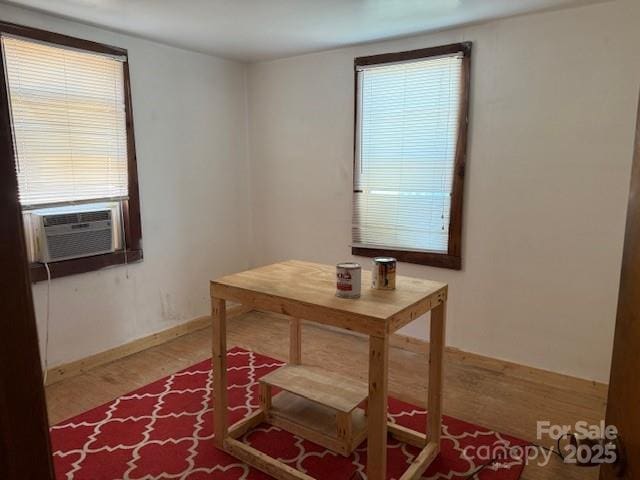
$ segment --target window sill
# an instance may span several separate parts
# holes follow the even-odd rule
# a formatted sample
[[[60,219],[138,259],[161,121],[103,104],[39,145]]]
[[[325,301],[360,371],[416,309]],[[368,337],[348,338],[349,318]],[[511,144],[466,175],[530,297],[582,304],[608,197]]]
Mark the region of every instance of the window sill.
[[[125,256],[123,251],[120,251],[106,254],[62,261],[49,264],[49,269],[51,274],[51,278],[56,278],[95,271],[111,266],[125,264]],[[34,283],[41,281],[47,280],[47,271],[43,264],[39,263],[31,263],[30,268],[31,282]],[[127,252],[127,263],[134,263],[143,260],[143,254],[142,250],[131,250]]]
[[[400,262],[419,264],[440,268],[444,268],[456,270],[461,270],[461,257],[452,255],[424,252],[417,252],[397,250],[357,247],[352,247],[352,255],[368,257],[387,256],[393,257]]]

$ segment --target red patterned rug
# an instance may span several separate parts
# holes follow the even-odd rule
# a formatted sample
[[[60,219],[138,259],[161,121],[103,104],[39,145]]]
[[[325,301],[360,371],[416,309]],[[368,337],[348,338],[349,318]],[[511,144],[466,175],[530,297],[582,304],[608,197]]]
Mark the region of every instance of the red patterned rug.
[[[264,480],[272,478],[251,468],[213,446],[213,429],[210,402],[211,394],[210,361],[206,360],[50,428],[58,480],[171,479],[206,480]],[[261,425],[243,437],[245,442],[318,479],[347,480],[357,471],[364,472],[366,463],[366,441],[348,459],[272,426]],[[468,478],[484,463],[469,454],[468,446],[506,447],[527,445],[524,441],[449,417],[444,417],[442,452],[423,476],[427,479],[459,480]],[[257,379],[282,365],[279,361],[237,347],[228,352],[230,421],[234,423],[258,407]],[[426,423],[426,412],[412,405],[389,398],[389,416],[391,420],[408,427],[421,430]],[[388,448],[388,479],[399,478],[417,452],[416,448],[398,442],[390,437]],[[522,462],[515,459],[502,460],[485,468],[472,478],[476,480],[518,480],[523,470]]]

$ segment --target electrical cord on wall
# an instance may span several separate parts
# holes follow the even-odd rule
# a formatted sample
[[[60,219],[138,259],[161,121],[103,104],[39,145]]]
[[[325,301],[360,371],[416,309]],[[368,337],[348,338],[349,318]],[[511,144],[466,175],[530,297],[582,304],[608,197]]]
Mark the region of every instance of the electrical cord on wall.
[[[51,275],[48,263],[44,261],[44,265],[47,275],[46,313],[45,322],[45,330],[44,357],[44,364],[43,381],[46,386],[47,375],[48,371],[48,358],[49,336],[50,312],[51,298],[50,300],[51,282]]]
[[[45,336],[43,356],[44,364],[43,381],[46,385],[49,364],[48,359],[50,326],[51,306],[51,274],[48,262],[43,262],[47,275],[46,309],[45,324]],[[125,230],[124,225],[124,214],[122,204],[122,202],[119,202],[120,212],[120,220],[122,236],[124,261],[126,278],[129,279],[128,260],[128,256]]]

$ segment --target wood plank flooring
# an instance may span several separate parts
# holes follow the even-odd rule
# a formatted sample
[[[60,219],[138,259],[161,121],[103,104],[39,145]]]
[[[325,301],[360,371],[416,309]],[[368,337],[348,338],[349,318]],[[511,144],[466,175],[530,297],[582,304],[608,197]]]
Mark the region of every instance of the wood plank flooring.
[[[603,417],[606,400],[606,390],[602,385],[459,352],[446,352],[444,414],[536,442],[536,420],[547,420],[555,424],[574,424],[578,419],[596,423]],[[50,422],[54,424],[211,356],[211,329],[207,328],[56,383],[46,388]],[[321,328],[305,323],[302,328],[302,361],[366,381],[368,346],[365,338]],[[289,349],[289,322],[282,317],[256,312],[251,312],[230,321],[228,327],[228,347],[238,346],[287,361]],[[425,405],[428,376],[427,360],[423,355],[392,348],[390,354],[389,392],[395,397],[421,406]],[[523,480],[594,480],[598,478],[598,469],[587,469],[564,465],[554,457],[548,467],[528,466],[522,476]]]

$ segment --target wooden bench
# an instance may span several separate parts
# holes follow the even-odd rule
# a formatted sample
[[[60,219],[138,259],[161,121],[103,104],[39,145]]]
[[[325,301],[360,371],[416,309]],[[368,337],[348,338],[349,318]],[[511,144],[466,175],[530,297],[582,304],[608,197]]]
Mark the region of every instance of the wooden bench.
[[[367,458],[366,475],[369,480],[385,480],[387,467],[387,434],[421,449],[399,480],[418,480],[440,452],[442,425],[442,390],[446,319],[447,285],[439,282],[400,276],[396,278],[397,290],[386,291],[365,289],[358,300],[343,299],[335,297],[335,266],[296,261],[287,261],[226,276],[211,282],[213,363],[214,441],[216,446],[278,480],[318,480],[268,455],[240,440],[243,435],[266,420],[268,409],[273,422],[284,426],[288,419],[287,430],[302,433],[301,427],[309,427],[305,436],[314,438],[317,443],[328,439],[335,450],[348,451],[343,446],[346,442],[337,440],[351,435],[350,449],[358,442],[363,418],[358,419],[359,409],[353,409],[351,423],[345,421],[345,411],[323,406],[324,397],[319,398],[313,393],[317,388],[299,388],[301,381],[289,382],[288,389],[272,398],[268,389],[277,388],[264,381],[262,399],[265,410],[261,408],[230,426],[229,417],[227,383],[226,302],[233,301],[254,309],[287,315],[290,319],[290,365],[301,365],[301,319],[364,334],[369,339],[367,417]],[[387,416],[388,375],[390,335],[427,312],[431,312],[429,360],[428,416],[424,424],[417,431],[389,422]],[[293,418],[302,407],[296,405],[302,400],[306,409],[321,406],[331,412],[322,417],[315,410],[302,416],[311,420]],[[345,386],[334,375],[320,372],[329,377],[317,391],[328,391],[323,385]],[[335,420],[330,429],[314,418],[330,418]],[[363,284],[371,283],[371,273],[362,271]],[[341,401],[351,396],[337,394]],[[348,384],[359,383],[349,379]]]
[[[368,397],[368,384],[315,367],[299,365],[288,365],[266,375],[260,379],[260,405],[265,414],[266,422],[279,427],[342,455],[349,456],[367,436],[367,422],[365,410],[359,407]],[[279,394],[272,396],[272,387],[283,390]]]

